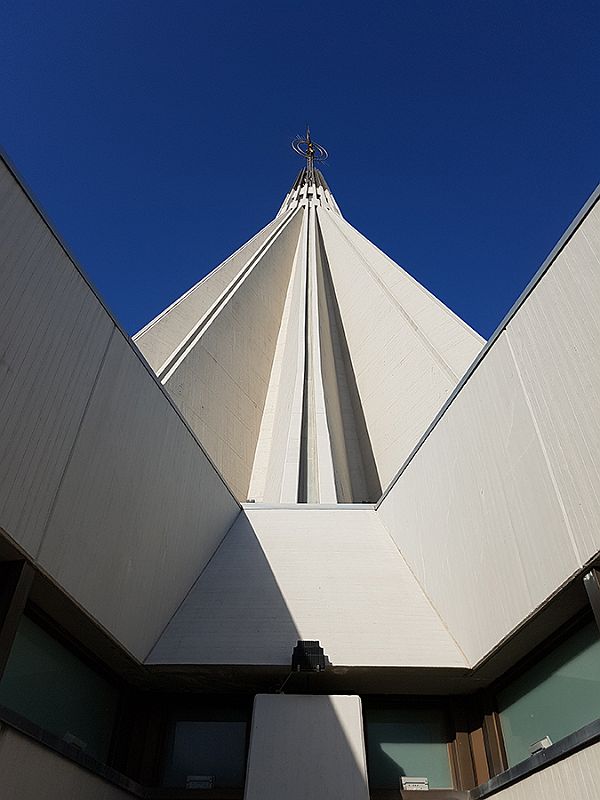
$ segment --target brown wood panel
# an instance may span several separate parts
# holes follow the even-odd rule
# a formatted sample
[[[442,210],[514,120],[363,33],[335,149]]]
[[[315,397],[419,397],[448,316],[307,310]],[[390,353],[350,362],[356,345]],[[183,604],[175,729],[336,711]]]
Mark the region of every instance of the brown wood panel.
[[[454,720],[455,737],[450,746],[451,763],[455,786],[460,789],[470,789],[476,787],[475,769],[471,750],[470,731],[471,701],[465,698],[462,702],[453,702],[451,707]]]
[[[483,729],[489,768],[492,777],[499,774],[508,768],[508,764],[505,750],[499,718],[497,712],[490,710],[484,715]]]
[[[491,776],[488,761],[483,728],[483,721],[480,725],[471,730],[470,734],[471,754],[472,754],[476,786],[485,783]]]

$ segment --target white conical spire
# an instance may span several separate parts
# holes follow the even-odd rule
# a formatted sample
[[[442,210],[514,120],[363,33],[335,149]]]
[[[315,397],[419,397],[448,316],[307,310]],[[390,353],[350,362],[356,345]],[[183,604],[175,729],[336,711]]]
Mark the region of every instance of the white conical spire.
[[[322,175],[307,156],[307,166],[300,172],[275,219],[232,256],[143,329],[134,340],[169,391],[238,498],[270,503],[339,503],[376,501],[483,345],[483,339],[345,221]],[[308,137],[300,142],[318,148]]]
[[[302,214],[302,224],[274,359],[249,490],[249,497],[260,502],[285,502],[329,503],[376,500],[381,488],[362,413],[338,311],[318,216],[320,211],[341,216],[320,172],[306,168],[300,174],[282,208],[283,212],[295,211]]]

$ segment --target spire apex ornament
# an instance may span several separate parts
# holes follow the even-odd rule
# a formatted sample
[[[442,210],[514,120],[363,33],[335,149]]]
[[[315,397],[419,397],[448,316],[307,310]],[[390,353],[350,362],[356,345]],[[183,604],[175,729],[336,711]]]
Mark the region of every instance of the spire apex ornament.
[[[299,155],[307,159],[307,172],[311,178],[314,174],[314,162],[324,162],[328,157],[328,153],[325,148],[311,139],[310,130],[308,124],[304,138],[298,135],[292,142],[292,149]]]

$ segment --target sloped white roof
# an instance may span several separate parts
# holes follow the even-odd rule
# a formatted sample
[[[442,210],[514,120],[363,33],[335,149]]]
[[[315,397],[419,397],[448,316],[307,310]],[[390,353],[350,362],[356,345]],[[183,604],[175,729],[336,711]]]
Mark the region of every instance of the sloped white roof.
[[[319,640],[334,666],[391,666],[466,667],[466,660],[418,583],[371,506],[340,506],[333,508],[299,506],[262,508],[246,506],[146,660],[152,664],[201,664],[288,665],[297,639]]]

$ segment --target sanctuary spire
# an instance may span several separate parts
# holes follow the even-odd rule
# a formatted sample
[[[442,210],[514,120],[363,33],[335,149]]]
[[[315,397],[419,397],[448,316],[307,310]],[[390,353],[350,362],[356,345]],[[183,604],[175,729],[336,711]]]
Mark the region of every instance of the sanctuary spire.
[[[309,128],[292,142],[292,149],[306,160],[273,221],[136,335],[135,341],[238,498],[257,502],[326,504],[376,501],[483,345],[483,339],[345,220],[317,164],[328,158],[326,148],[312,140]]]

